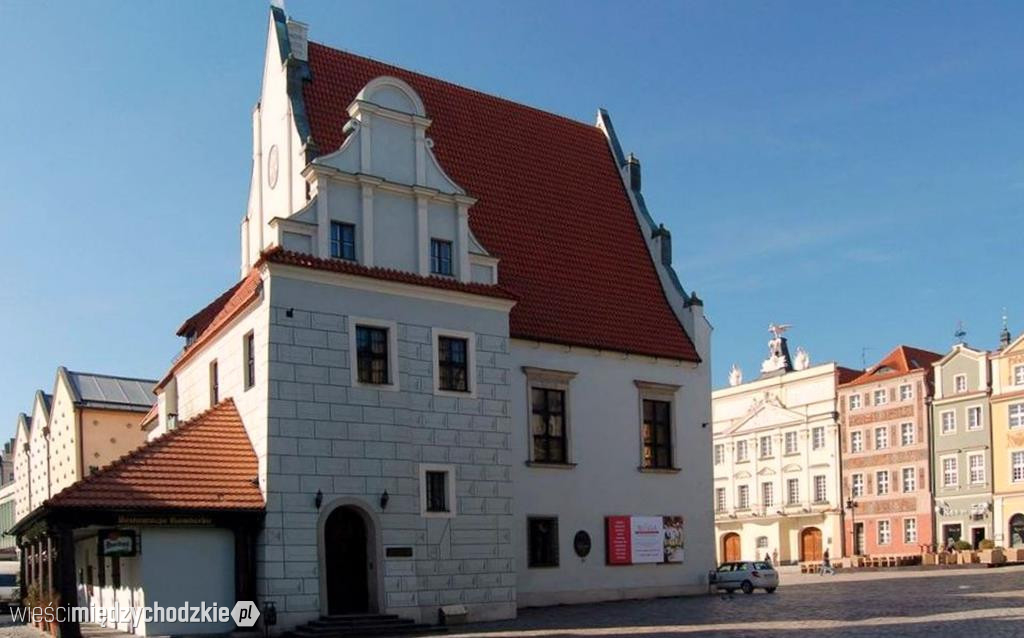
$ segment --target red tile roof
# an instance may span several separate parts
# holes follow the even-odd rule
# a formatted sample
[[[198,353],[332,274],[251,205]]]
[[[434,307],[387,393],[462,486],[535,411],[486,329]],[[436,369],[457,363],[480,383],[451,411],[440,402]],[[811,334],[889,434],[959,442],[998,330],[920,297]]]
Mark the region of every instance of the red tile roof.
[[[929,351],[904,345],[898,346],[879,362],[843,385],[852,386],[884,380],[901,376],[916,370],[924,370],[927,377],[931,377],[933,372],[932,363],[941,359],[943,355]]]
[[[413,273],[378,267],[367,267],[354,262],[336,259],[322,259],[306,254],[287,251],[278,246],[263,252],[262,261],[309,268],[403,283],[420,285],[470,294],[514,300],[515,296],[500,286],[477,283],[465,283],[449,278],[432,276],[424,277]]]
[[[427,132],[434,142],[433,149],[445,172],[478,201],[470,210],[470,227],[489,252],[500,258],[500,281],[519,298],[510,318],[512,337],[695,361],[700,361],[694,345],[669,306],[605,135],[596,127],[311,42],[307,51],[312,78],[302,89],[312,135],[321,154],[331,153],[343,143],[347,109],[363,85],[383,74],[406,80],[419,94],[433,123]]]
[[[838,380],[838,384],[841,385],[848,383],[862,374],[863,374],[863,370],[854,369],[837,365]]]
[[[66,488],[48,500],[44,505],[55,508],[106,508],[122,510],[211,510],[258,511],[265,507],[264,497],[255,482],[258,475],[257,458],[232,399],[227,399],[168,433],[148,443],[79,482]]]

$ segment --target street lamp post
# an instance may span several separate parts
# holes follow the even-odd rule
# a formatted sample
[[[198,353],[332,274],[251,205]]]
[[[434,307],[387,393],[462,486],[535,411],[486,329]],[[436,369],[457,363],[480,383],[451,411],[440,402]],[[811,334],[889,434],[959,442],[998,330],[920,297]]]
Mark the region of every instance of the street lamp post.
[[[852,497],[847,499],[846,504],[846,508],[850,510],[851,524],[851,543],[852,549],[851,556],[859,555],[861,549],[858,545],[855,521],[855,510],[858,504]]]

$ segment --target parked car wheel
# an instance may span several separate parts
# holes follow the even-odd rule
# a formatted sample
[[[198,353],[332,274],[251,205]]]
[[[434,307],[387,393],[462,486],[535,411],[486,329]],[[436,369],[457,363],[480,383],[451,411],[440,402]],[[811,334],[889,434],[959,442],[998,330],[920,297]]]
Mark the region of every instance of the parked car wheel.
[[[775,592],[777,588],[775,587],[768,587],[764,589],[766,590],[765,591],[770,594]]]
[[[754,590],[753,584],[749,581],[744,581],[741,585],[741,589],[744,594],[752,594]]]

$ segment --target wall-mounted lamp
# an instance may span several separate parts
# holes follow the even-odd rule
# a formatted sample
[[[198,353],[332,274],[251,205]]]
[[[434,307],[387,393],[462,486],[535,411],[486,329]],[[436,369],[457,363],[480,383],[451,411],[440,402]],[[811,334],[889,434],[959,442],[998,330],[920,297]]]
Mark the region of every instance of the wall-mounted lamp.
[[[380,505],[382,510],[386,508],[390,499],[389,493],[385,490],[380,497]]]
[[[321,490],[318,490],[315,496],[314,502],[317,510],[320,509],[323,502],[323,494]]]

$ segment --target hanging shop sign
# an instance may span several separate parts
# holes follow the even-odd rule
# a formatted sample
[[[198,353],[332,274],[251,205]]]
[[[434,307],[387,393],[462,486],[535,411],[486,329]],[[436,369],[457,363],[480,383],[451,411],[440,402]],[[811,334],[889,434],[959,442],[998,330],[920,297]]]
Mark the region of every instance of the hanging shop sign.
[[[128,557],[135,556],[138,551],[136,532],[134,530],[120,529],[103,529],[98,531],[98,552],[100,556],[117,557]]]
[[[606,562],[610,565],[622,565],[672,563],[682,563],[684,555],[683,516],[608,516],[606,520]]]

